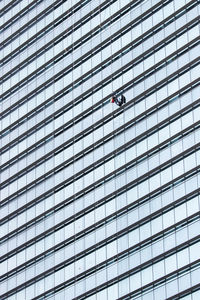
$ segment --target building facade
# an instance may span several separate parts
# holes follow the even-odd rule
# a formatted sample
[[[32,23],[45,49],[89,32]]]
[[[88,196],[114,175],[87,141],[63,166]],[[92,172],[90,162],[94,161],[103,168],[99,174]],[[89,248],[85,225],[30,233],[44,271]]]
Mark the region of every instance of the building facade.
[[[200,98],[200,22],[200,0],[194,0],[27,0],[1,0],[1,65],[0,140],[1,144],[0,197],[1,237],[0,252],[0,300],[59,299],[115,300],[120,299],[155,300],[176,299],[193,300],[200,299]],[[126,103],[120,107],[109,101],[113,95],[118,96],[126,96]]]

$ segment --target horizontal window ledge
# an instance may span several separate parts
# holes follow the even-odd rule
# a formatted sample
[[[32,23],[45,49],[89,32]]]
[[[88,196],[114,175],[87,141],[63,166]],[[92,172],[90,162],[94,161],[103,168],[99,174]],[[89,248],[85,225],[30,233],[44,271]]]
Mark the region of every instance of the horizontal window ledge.
[[[153,13],[151,12],[154,8],[153,6],[151,9],[146,12],[142,15],[131,22],[107,39],[97,46],[100,48],[104,45],[108,43],[112,40],[116,38],[116,36],[117,36],[121,35],[122,31],[128,30],[133,24],[137,24],[140,23],[141,19],[146,18]],[[53,63],[57,58],[58,55],[61,56],[65,55],[67,53],[71,52],[71,51],[76,49],[76,44],[81,45],[85,39],[85,36],[89,36],[89,40],[91,38],[91,34],[94,34],[95,31],[99,32],[100,28],[98,25],[95,30],[97,31],[93,30],[92,32],[88,33],[79,40],[75,43],[64,50],[61,53],[56,56],[46,64],[45,64],[40,68],[45,69],[46,69],[46,65],[50,65],[51,61]],[[157,25],[154,27],[156,28],[160,26],[163,26],[163,22],[167,22],[175,17],[177,17],[177,13],[174,13],[174,14],[168,17]],[[28,95],[20,100],[9,107],[9,111],[13,109],[13,107],[14,107],[20,103],[21,105],[24,100],[25,100],[32,95],[33,92],[31,92],[30,96]],[[153,28],[152,28],[149,30],[143,35],[134,41],[135,42],[140,39],[144,36],[153,32]],[[96,49],[92,49],[87,55],[94,54],[94,50],[96,53]],[[180,12],[182,12],[184,8],[192,6],[187,4],[187,5],[180,9]],[[1,116],[6,113],[7,110],[6,110],[0,114],[0,116]],[[102,27],[106,22],[110,21],[110,19],[103,22]],[[115,14],[119,17],[120,17],[119,13],[119,12]],[[85,57],[87,56],[83,56],[80,61]],[[41,71],[37,68],[37,72]],[[155,5],[155,9],[158,5],[158,3],[157,5]],[[4,96],[2,94],[2,100]],[[195,2],[194,0],[191,3]],[[45,46],[45,50],[47,50],[46,48]]]
[[[12,34],[6,38],[3,42],[3,47],[7,46],[10,43],[17,38],[21,38],[19,36],[32,26],[36,24],[51,12],[55,10],[58,6],[63,4],[62,3],[65,1],[57,0],[52,4],[44,10],[39,12],[37,15],[24,25]],[[80,9],[86,4],[92,0],[85,0],[79,2],[72,7],[56,19],[41,30],[37,32],[37,35],[35,35],[35,39],[33,40],[37,41],[45,32],[45,34],[51,30],[53,26],[54,26],[61,20],[66,17],[66,14],[68,16],[72,14],[77,10]],[[23,18],[23,14],[19,14],[19,19]],[[12,26],[12,24],[9,25],[9,26],[4,28],[5,31],[10,26]],[[26,45],[30,43],[26,40]],[[36,5],[38,5],[41,1],[40,2],[38,1]],[[30,41],[34,38],[32,37],[29,41]],[[25,13],[28,12],[27,9]],[[17,20],[13,21],[16,22],[16,21]]]
[[[146,268],[164,259],[179,251],[176,247],[174,248],[154,257],[154,258],[143,263],[137,267],[135,267],[109,280],[98,286],[75,298],[73,300],[83,299],[94,294],[99,291],[134,274],[141,271]],[[200,259],[198,259],[184,266],[146,285],[145,285],[130,294],[135,296],[159,284],[167,281],[181,273],[182,274],[200,265]],[[88,276],[94,272],[93,269],[86,272],[83,272],[77,276],[62,283],[33,298],[33,300],[41,299],[43,297],[47,297],[64,288]],[[199,241],[192,241],[191,243],[185,243],[182,249],[184,249]],[[124,300],[126,296],[122,298],[117,299]],[[4,295],[7,296],[7,294]]]
[[[118,190],[119,194],[121,189],[122,191],[126,188],[131,185],[131,187],[135,186],[140,183],[146,180],[153,175],[157,174],[161,171],[166,169],[166,168],[170,166],[191,154],[196,152],[200,147],[200,143],[188,149],[180,154],[165,162],[159,166],[146,173],[135,179],[122,188]],[[4,260],[7,257],[11,256],[19,251],[23,250],[24,249],[28,246],[33,244],[37,241],[42,239],[43,237],[48,235],[55,231],[58,226],[57,224],[56,227],[51,228],[48,230],[39,235],[40,236],[35,237],[24,244],[12,250],[6,254],[1,257],[0,256],[0,260]],[[76,235],[76,239],[80,236],[84,235],[90,231],[90,228],[93,230],[98,227],[97,223],[90,227],[85,229],[77,234]],[[118,169],[112,172],[103,178],[99,180],[99,182],[103,182],[113,176],[114,176],[118,175],[116,174],[121,171],[121,168]],[[88,190],[95,188],[93,187],[98,185],[98,181],[90,185],[85,188],[86,192]],[[188,172],[191,173],[193,169],[193,171],[198,171],[200,167],[200,165],[185,173],[184,176],[186,177]],[[62,183],[52,189],[52,191],[67,184],[68,183],[63,182]],[[48,192],[48,195],[50,191],[48,191],[38,197],[43,198]],[[123,168],[124,169],[129,166],[124,165]],[[79,193],[83,194],[83,190],[79,192]],[[184,175],[182,175],[178,177],[182,177]],[[102,221],[101,219],[100,223],[101,225]],[[68,239],[72,239],[73,241],[73,237]],[[104,225],[105,221],[103,221]],[[110,196],[113,196],[113,192],[112,195]]]
[[[96,73],[101,71],[115,60],[121,57],[127,53],[127,51],[131,51],[138,45],[143,42],[154,34],[156,30],[162,30],[163,25],[158,24],[156,26],[121,49],[113,55],[112,55],[104,61],[103,61],[94,68],[83,75],[76,80],[65,88],[70,90],[83,83],[90,78]],[[73,68],[79,66],[101,50],[99,47],[93,52],[91,49],[89,52],[90,54],[87,53],[83,56],[79,58],[54,76],[50,78],[28,94],[27,96],[29,99],[36,94],[38,90],[41,91],[49,86],[69,73],[72,72]],[[163,40],[158,43],[134,59],[132,63],[133,65],[137,62],[139,63],[141,59],[145,59],[146,58],[157,50],[158,50],[163,46],[165,46],[172,41],[178,38],[182,34],[200,22],[198,17],[182,27],[172,34],[168,36]],[[2,95],[2,100],[5,95],[9,95],[25,85],[30,81],[31,81],[40,74],[38,69],[32,73],[7,91]],[[1,134],[9,130],[9,128],[12,128],[30,115],[30,113],[23,115],[23,117],[17,121],[16,121],[3,130]],[[114,40],[109,39],[109,41],[104,41],[104,46],[106,46],[114,41]],[[180,51],[181,52],[184,48],[190,47],[188,42]],[[44,106],[44,103],[42,103],[38,108]],[[41,72],[46,71],[46,69],[42,69]],[[197,37],[193,42],[198,41]],[[192,45],[192,40],[190,42]],[[48,100],[44,102],[47,103]]]
[[[185,266],[180,268],[173,272],[169,273],[169,274],[164,276],[159,279],[156,280],[151,283],[146,285],[141,288],[138,289],[133,292],[126,295],[117,299],[118,300],[125,300],[132,299],[133,295],[135,297],[138,295],[155,287],[165,283],[171,279],[172,279],[180,275],[180,274],[184,274],[186,272],[190,271],[195,268],[200,266],[200,261],[199,259]],[[81,298],[77,297],[72,300],[77,300]],[[173,300],[177,298],[173,297]],[[36,300],[36,298],[33,299]]]
[[[84,149],[79,153],[47,172],[25,187],[26,189],[36,184],[42,180],[54,174],[64,168],[78,159],[79,159],[89,152],[103,144],[114,136],[121,134],[121,132],[137,123],[143,119],[147,116],[149,116],[157,110],[168,104],[164,98],[163,102],[156,105],[147,111],[135,118],[121,126],[103,138]],[[141,134],[122,146],[116,149],[102,158],[93,163],[86,168],[81,171],[81,173],[86,174],[95,168],[99,166],[119,153],[125,149],[137,143],[158,130],[158,128],[161,129],[169,123],[175,120],[184,115],[195,108],[200,106],[200,98],[191,104],[167,118]],[[6,180],[1,182],[1,189],[8,185],[16,179],[25,174],[36,166],[35,161],[31,167],[26,167],[16,174],[10,177]],[[75,139],[78,140],[80,139],[85,135],[82,131],[79,135],[78,133],[79,138],[74,137],[68,140],[65,144],[69,146],[72,145]],[[199,125],[200,121],[198,121],[192,125],[193,128]],[[43,163],[44,159],[40,159],[37,166]],[[152,152],[152,150],[148,150],[149,156]],[[91,130],[95,129],[91,125]],[[157,147],[161,147],[160,143]],[[88,129],[87,132],[91,132]],[[75,176],[77,179],[77,173]],[[64,147],[64,145],[61,146]]]
[[[197,168],[193,168],[192,172],[188,172],[183,176],[179,176],[179,178],[171,181],[170,183],[165,184],[149,194],[148,194],[137,200],[135,204],[136,206],[139,205],[145,201],[147,201],[151,198],[158,195],[158,194],[167,190],[173,186],[177,184],[182,180],[186,180],[192,176],[193,176],[198,172],[199,172]],[[57,244],[49,249],[23,264],[23,266],[28,266],[40,260],[48,254],[48,255],[66,246],[66,241]],[[182,227],[184,221],[184,223],[190,221],[195,220],[200,217],[200,212],[198,212],[189,217],[188,217],[182,221],[180,221],[174,225],[170,226],[167,230],[173,230],[174,226],[178,227]],[[110,241],[111,241],[119,237],[119,232],[109,237],[104,240],[103,239],[103,245]],[[125,234],[133,229],[134,224],[123,230],[121,232],[122,235]],[[195,193],[199,194],[199,189],[196,189],[198,190],[187,195],[187,196],[188,201],[191,197],[195,196]],[[6,255],[1,258],[4,260],[10,258]],[[131,187],[130,183],[129,185],[125,187],[127,191],[127,189],[131,188]],[[183,199],[184,202],[184,198],[183,196],[181,201],[179,198],[179,200],[181,204]],[[95,246],[91,246],[88,250],[88,251],[92,249]],[[120,191],[116,191],[118,194],[122,192],[122,188]],[[99,247],[103,246],[99,242]],[[111,197],[115,197],[115,195],[111,195]],[[107,199],[103,199],[104,202]],[[16,254],[12,252],[12,255]],[[83,235],[87,233],[86,231]],[[71,239],[69,239],[70,243]],[[17,269],[21,268],[19,267],[20,268],[15,268]],[[77,241],[77,236],[76,239]]]
[[[99,27],[99,25],[94,28],[94,29],[83,36],[75,43],[62,51],[58,54],[46,64],[43,66],[48,65],[58,59],[59,57],[64,55],[69,52],[76,47],[79,47],[83,42],[85,42],[92,37],[91,36],[95,35],[103,28],[108,24],[110,23],[110,19],[106,19],[104,22],[103,21]],[[23,62],[22,63],[23,64],[26,62],[30,62],[31,59],[42,54],[42,52],[45,52],[60,41],[64,39],[67,35],[68,37],[69,32],[66,33],[66,30],[60,34],[52,40],[38,50]],[[40,36],[39,35],[43,34],[44,30],[42,30],[33,37],[24,43],[19,46],[19,47],[6,56],[2,62],[2,63],[6,64],[7,63],[13,58],[17,55],[23,50],[27,48],[27,45],[31,45],[31,44],[35,43]],[[134,0],[133,2],[132,0],[131,5],[129,4],[113,15],[114,20],[120,18],[120,13],[122,14],[126,12],[126,10],[136,6],[138,2],[141,2],[141,0],[137,0],[137,1],[136,5]],[[78,1],[77,5],[82,5],[82,1]],[[73,31],[74,26],[70,26],[70,30]],[[102,4],[107,6],[106,1]],[[77,28],[80,27],[77,22]],[[70,15],[71,13],[71,8],[69,11]],[[117,0],[111,0],[114,2]],[[21,66],[21,63],[20,64],[17,66]],[[103,5],[100,5],[100,9],[101,7]],[[170,0],[166,0],[164,1],[168,1]],[[96,16],[97,12],[95,12]]]
[[[183,292],[178,293],[175,295],[166,299],[167,300],[176,300],[181,299],[181,298],[193,293],[199,290],[200,288],[200,283],[195,285],[194,285],[189,288],[182,291]]]
[[[47,217],[48,217],[57,211],[64,208],[66,206],[70,203],[72,199],[70,197],[69,200],[65,200],[48,210],[34,218],[28,222],[24,224],[12,231],[11,231],[0,240],[4,241],[25,230],[26,230],[33,225],[35,225]],[[148,156],[154,154],[168,146],[170,143],[170,145],[175,141],[193,132],[193,126],[190,126],[190,129],[188,128],[163,142],[163,143],[156,146],[152,149],[139,156],[135,159],[135,163],[144,159]],[[84,209],[79,212],[76,213],[76,218],[78,218],[82,216],[87,212],[91,211],[92,210],[103,203],[104,203],[104,199],[100,200],[99,199],[98,204],[96,203],[95,203]],[[1,224],[5,223],[10,220],[12,219],[13,215],[11,215],[9,219],[8,217],[2,219],[2,220]],[[74,221],[74,217],[68,219],[69,223],[73,218]],[[134,162],[132,159],[132,163]],[[200,122],[199,125],[200,127]],[[19,213],[21,212],[20,210]]]
[[[1,17],[6,13],[12,8],[13,4],[16,5],[22,0],[13,0],[11,1],[6,5],[3,7],[4,8],[0,10],[0,17]]]
[[[114,263],[125,257],[126,257],[130,255],[138,250],[138,246],[134,246],[106,260],[83,272],[75,277],[73,277],[67,281],[66,281],[65,286],[66,288],[68,282],[69,286],[70,285],[74,283],[78,280],[80,280],[84,277],[90,276],[91,274],[95,273],[103,268],[107,267],[109,264]],[[169,257],[169,256],[187,248],[192,245],[196,243],[200,240],[200,235],[197,235],[197,236],[185,242],[184,242],[177,246],[163,253],[156,256],[150,260],[148,260],[140,265],[136,266],[133,270],[135,270],[131,273],[133,274],[153,264],[158,262],[165,258]],[[13,294],[17,291],[19,291],[28,286],[42,279],[46,276],[54,273],[54,272],[59,270],[69,264],[68,260],[63,262],[63,263],[39,275],[28,281],[27,281],[13,289],[4,294],[3,295],[3,299],[6,295],[7,297]],[[152,237],[151,244],[155,237]],[[142,246],[143,246],[141,242],[141,245],[140,250]],[[75,259],[77,260],[76,256],[75,258]]]
[[[49,134],[35,144],[31,146],[22,152],[18,155],[14,157],[3,165],[1,166],[2,170],[5,166],[5,165],[9,164],[13,161],[25,154],[29,152],[38,145],[40,145],[50,138],[56,136],[54,135],[64,130],[67,126],[71,126],[69,124],[74,125],[74,121],[75,123],[77,118],[75,118],[75,120],[73,119],[69,121],[68,124],[64,124],[55,131],[54,132]],[[187,64],[178,70],[162,80],[150,88],[146,90],[144,94],[145,96],[151,91],[156,88],[161,86],[164,82],[168,82],[171,80],[175,79],[176,76],[180,75],[185,72],[191,67],[197,65],[199,61],[198,57],[192,61]],[[120,92],[120,90],[124,90],[129,87],[129,86],[139,82],[143,79],[146,73],[147,72],[144,72],[138,76],[134,79],[128,82],[128,83],[116,90],[116,94]],[[85,117],[87,113],[89,114],[96,108],[100,106],[103,102],[107,102],[108,100],[112,95],[108,95],[108,96],[98,102],[92,107],[88,109],[83,113],[81,113],[78,117],[80,120],[80,116]],[[95,89],[95,87],[93,87],[81,95],[74,99],[75,102],[79,102],[84,98],[88,96],[88,93],[93,93],[93,88]],[[60,109],[60,113],[63,113],[64,110],[72,106],[74,102],[67,104]],[[156,66],[161,68],[164,63],[165,65],[165,59],[156,65]],[[150,76],[154,71],[154,67],[151,67],[148,71],[148,75]],[[110,81],[114,78],[109,75],[109,76],[105,79]],[[98,83],[96,86],[97,89],[102,88],[102,86]],[[128,102],[124,107],[129,106],[131,103]],[[120,113],[120,109],[116,109],[116,113]],[[103,123],[102,122],[104,121],[103,119],[97,122]],[[137,101],[138,97],[137,98],[136,96],[135,101]],[[105,119],[108,119],[108,116],[106,116]],[[85,130],[88,132],[89,128]],[[141,95],[138,96],[141,97]],[[84,134],[84,132],[81,133]],[[167,58],[170,59],[169,57]],[[96,123],[95,126],[97,125]]]

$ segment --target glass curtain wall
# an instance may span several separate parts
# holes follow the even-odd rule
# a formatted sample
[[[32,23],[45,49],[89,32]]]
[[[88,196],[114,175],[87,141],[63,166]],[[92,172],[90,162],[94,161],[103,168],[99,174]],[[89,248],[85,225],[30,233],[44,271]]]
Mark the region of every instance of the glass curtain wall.
[[[157,300],[173,299],[195,300],[200,298],[200,97],[200,38],[200,4],[198,0],[94,0],[8,1],[2,0],[0,6],[1,24],[1,45],[0,154],[0,300],[62,299],[114,300],[118,299]],[[113,96],[120,97],[125,96],[126,102],[120,107],[110,101]]]

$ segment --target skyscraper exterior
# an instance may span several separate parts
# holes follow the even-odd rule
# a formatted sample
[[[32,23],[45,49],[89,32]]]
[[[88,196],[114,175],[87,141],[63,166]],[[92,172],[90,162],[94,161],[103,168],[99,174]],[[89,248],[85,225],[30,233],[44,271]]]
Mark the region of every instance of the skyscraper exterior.
[[[0,4],[1,26],[1,43],[0,158],[0,239],[0,300],[37,300],[41,299],[70,300],[124,300],[128,299],[147,300],[200,300],[200,77],[200,0],[195,0],[2,0]],[[120,107],[109,101],[114,96],[118,98],[124,95],[127,101]]]

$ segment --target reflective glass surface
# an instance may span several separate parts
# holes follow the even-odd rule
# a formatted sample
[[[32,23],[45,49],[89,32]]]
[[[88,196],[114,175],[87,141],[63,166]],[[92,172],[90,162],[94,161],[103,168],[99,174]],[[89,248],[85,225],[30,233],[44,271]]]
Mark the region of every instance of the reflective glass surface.
[[[129,299],[150,300],[181,299],[190,300],[199,299],[200,283],[200,172],[200,83],[199,79],[200,27],[199,22],[200,6],[199,1],[187,0],[158,0],[64,1],[3,1],[1,5],[4,28],[1,33],[3,58],[2,62],[0,128],[0,240],[0,300],[56,299],[123,300]],[[123,95],[126,100],[121,107],[110,101],[113,96],[119,98]]]

